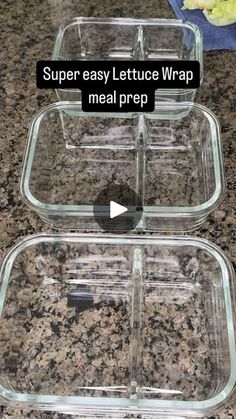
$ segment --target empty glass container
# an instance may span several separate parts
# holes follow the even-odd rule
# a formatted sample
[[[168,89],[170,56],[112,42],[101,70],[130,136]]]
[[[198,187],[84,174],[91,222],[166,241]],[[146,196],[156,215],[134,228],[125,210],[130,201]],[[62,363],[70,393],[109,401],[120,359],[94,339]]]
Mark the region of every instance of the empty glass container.
[[[113,18],[107,19],[78,17],[64,24],[60,27],[56,38],[52,59],[55,60],[92,60],[196,60],[200,62],[201,70],[201,80],[203,75],[202,54],[202,39],[200,31],[198,27],[192,23],[171,19],[141,19]],[[159,89],[156,93],[155,97],[156,101],[171,101],[175,102],[186,101],[193,101],[197,89]],[[59,100],[81,100],[81,95],[79,90],[58,89],[57,93]]]
[[[236,352],[235,348],[233,271],[229,262],[220,249],[205,240],[186,237],[131,237],[67,234],[40,234],[25,239],[11,249],[5,258],[1,270],[0,311],[0,396],[8,403],[25,407],[81,414],[90,418],[96,415],[103,417],[109,414],[118,417],[133,413],[146,418],[152,415],[163,416],[209,416],[228,403],[236,382]]]
[[[53,227],[63,229],[84,229],[101,230],[93,215],[93,205],[97,195],[105,188],[114,184],[126,185],[138,193],[143,208],[143,214],[140,222],[136,227],[136,231],[188,231],[198,227],[206,218],[208,214],[218,206],[224,190],[224,186],[219,125],[213,113],[201,105],[187,103],[158,105],[154,114],[92,114],[81,112],[81,104],[61,102],[50,105],[42,110],[33,118],[29,131],[29,137],[21,181],[21,193],[28,206],[39,214],[42,219]]]

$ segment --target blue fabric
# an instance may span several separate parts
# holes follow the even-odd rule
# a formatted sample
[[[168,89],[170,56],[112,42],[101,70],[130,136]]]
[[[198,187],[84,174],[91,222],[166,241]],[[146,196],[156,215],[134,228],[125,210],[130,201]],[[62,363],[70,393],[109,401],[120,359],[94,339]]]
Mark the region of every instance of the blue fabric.
[[[203,35],[203,48],[205,51],[216,50],[236,50],[236,23],[227,26],[221,27],[217,27],[209,23],[205,17],[201,10],[180,10],[183,4],[183,0],[169,0],[170,5],[174,11],[177,18],[182,20],[186,20],[197,25],[200,29]]]

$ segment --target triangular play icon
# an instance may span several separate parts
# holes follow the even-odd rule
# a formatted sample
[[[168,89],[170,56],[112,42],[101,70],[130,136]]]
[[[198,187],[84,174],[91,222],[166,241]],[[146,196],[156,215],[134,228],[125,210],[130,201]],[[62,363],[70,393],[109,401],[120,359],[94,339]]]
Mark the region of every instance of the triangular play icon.
[[[128,211],[128,208],[121,205],[113,201],[110,201],[110,218],[112,219]]]

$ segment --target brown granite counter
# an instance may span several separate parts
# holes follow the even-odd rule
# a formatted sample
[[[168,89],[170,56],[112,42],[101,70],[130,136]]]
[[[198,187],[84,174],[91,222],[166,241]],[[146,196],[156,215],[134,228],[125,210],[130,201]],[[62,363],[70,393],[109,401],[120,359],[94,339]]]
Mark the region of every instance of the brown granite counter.
[[[174,16],[166,0],[135,0],[131,1],[123,0],[104,0],[100,3],[93,0],[42,0],[38,1],[30,0],[5,0],[0,3],[1,40],[0,47],[0,156],[1,160],[0,171],[0,257],[20,238],[35,232],[49,230],[38,217],[25,206],[19,195],[19,178],[26,142],[28,124],[32,116],[40,107],[56,100],[54,92],[39,91],[35,86],[35,60],[50,58],[56,30],[59,24],[70,17],[80,16],[155,18]],[[224,51],[204,53],[204,81],[197,94],[197,102],[207,106],[217,115],[221,123],[225,171],[227,183],[227,191],[224,201],[195,235],[209,239],[222,248],[232,261],[236,270],[236,202],[235,197],[236,175],[236,79],[235,75],[236,61],[236,53]],[[34,419],[67,419],[66,415],[55,413],[13,410],[2,406],[0,410],[0,418],[5,419],[29,418]],[[236,404],[227,408],[223,414],[218,417],[222,419],[236,417]],[[73,419],[77,416],[69,416]]]

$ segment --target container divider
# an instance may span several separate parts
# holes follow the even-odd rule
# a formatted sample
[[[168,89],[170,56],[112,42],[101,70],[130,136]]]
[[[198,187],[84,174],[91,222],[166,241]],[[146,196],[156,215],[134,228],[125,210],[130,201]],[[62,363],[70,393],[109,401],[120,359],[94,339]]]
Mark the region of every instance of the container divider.
[[[139,198],[139,202],[136,204],[144,207],[145,187],[145,163],[146,155],[145,157],[146,143],[146,132],[145,115],[139,115],[138,130],[137,143],[136,172],[136,189],[137,195]],[[143,231],[145,228],[145,220],[143,215],[140,221],[136,228],[137,231]]]
[[[132,52],[133,59],[134,59],[139,61],[144,60],[144,45],[143,30],[143,26],[141,25],[139,25],[134,28],[133,51]]]
[[[137,32],[138,50],[138,59],[141,60],[145,60],[144,42],[144,35],[143,26],[141,25],[140,24],[137,28]]]
[[[142,315],[143,293],[143,256],[142,249],[138,248],[135,248],[133,253],[132,268],[132,279],[131,283],[132,291],[131,316],[131,335],[130,339],[131,343],[130,360],[130,380],[129,397],[132,399],[137,399],[139,395],[140,382],[141,364],[142,354],[141,335]]]

